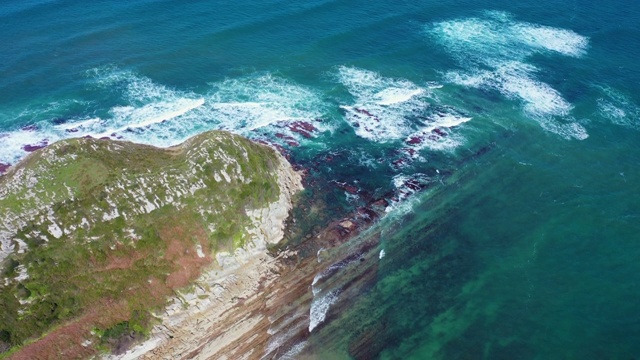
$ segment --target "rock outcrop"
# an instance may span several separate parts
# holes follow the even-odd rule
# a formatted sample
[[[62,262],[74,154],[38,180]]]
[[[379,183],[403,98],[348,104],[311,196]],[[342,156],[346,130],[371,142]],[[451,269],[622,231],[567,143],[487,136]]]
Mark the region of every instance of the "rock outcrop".
[[[13,358],[80,358],[93,356],[104,350],[122,352],[149,334],[156,340],[157,326],[172,326],[188,318],[194,309],[203,309],[229,294],[221,291],[246,264],[265,260],[266,246],[282,239],[285,220],[291,208],[293,194],[301,188],[300,177],[280,154],[272,149],[225,132],[208,132],[197,136],[176,147],[164,149],[130,143],[91,139],[66,140],[36,151],[0,178],[0,307],[0,347],[13,346]],[[240,301],[242,295],[233,295],[231,301]]]

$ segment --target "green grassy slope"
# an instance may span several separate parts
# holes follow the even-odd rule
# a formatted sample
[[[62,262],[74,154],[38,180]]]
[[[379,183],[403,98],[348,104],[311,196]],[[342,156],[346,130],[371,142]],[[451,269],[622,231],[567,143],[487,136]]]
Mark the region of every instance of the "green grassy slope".
[[[69,357],[85,357],[99,347],[117,346],[118,337],[124,334],[143,334],[150,326],[151,316],[149,310],[160,307],[173,290],[196,278],[201,267],[211,262],[213,252],[241,247],[247,239],[246,227],[250,224],[244,209],[259,208],[278,198],[279,190],[275,172],[278,160],[273,150],[225,132],[209,132],[197,136],[174,148],[162,149],[130,143],[90,139],[74,139],[58,142],[33,154],[0,178],[0,237],[5,255],[0,255],[0,348],[13,347],[13,352],[26,342],[38,341],[48,332],[76,331],[75,337],[85,337],[90,329],[92,345],[68,354]]]

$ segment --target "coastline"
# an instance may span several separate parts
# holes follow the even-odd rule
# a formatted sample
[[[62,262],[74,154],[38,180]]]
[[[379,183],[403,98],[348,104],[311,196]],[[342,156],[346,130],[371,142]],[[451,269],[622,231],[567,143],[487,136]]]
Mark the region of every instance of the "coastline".
[[[323,360],[328,359],[640,359],[640,306],[630,299],[639,298],[640,200],[631,194],[640,192],[640,64],[640,2],[607,3],[558,1],[444,2],[187,2],[149,1],[87,2],[13,1],[0,8],[3,44],[0,125],[0,360],[197,359]],[[280,199],[275,148],[302,177],[303,190],[294,196],[293,206],[268,207]]]
[[[270,288],[278,278],[283,266],[282,261],[296,256],[294,251],[282,251],[276,256],[269,255],[267,247],[278,243],[284,238],[285,222],[293,205],[293,196],[303,189],[300,176],[280,153],[274,149],[280,162],[277,167],[277,175],[280,192],[279,199],[263,209],[246,210],[253,223],[253,228],[248,231],[252,237],[245,247],[236,249],[233,254],[226,252],[217,253],[215,264],[208,269],[189,287],[192,291],[177,294],[171,298],[163,313],[153,315],[159,320],[159,324],[153,327],[150,338],[119,355],[107,355],[102,358],[111,360],[171,358],[226,358],[234,345],[245,343],[241,341],[265,316],[254,316],[257,310],[254,306],[245,318],[238,318],[247,311],[245,307],[255,303],[263,294],[263,290]],[[235,310],[241,310],[237,315]]]
[[[279,222],[277,237],[270,237],[273,241],[266,243],[261,236],[255,236],[253,245],[238,250],[233,254],[219,254],[216,259],[218,264],[202,274],[194,284],[193,291],[175,296],[163,314],[156,314],[161,323],[155,326],[149,339],[129,349],[126,353],[102,357],[107,360],[157,359],[294,359],[305,354],[307,340],[313,331],[322,328],[335,312],[340,312],[349,300],[347,295],[332,300],[327,298],[328,290],[338,287],[346,294],[367,286],[377,275],[379,233],[374,228],[375,220],[383,217],[383,208],[372,206],[371,217],[364,217],[357,211],[333,221],[311,238],[273,254],[267,251],[266,245],[280,242],[284,235],[284,218]],[[344,263],[354,268],[353,277],[342,278],[331,271],[332,264]],[[290,202],[286,209],[291,210]]]
[[[194,293],[183,295],[183,299],[174,298],[173,313],[162,315],[163,323],[156,326],[148,340],[117,356],[106,356],[106,360],[161,359],[295,359],[308,355],[307,340],[312,332],[319,330],[336,314],[348,307],[349,297],[375,280],[378,269],[379,253],[379,233],[373,223],[365,222],[354,213],[349,217],[334,221],[311,239],[273,255],[257,247],[250,251],[242,251],[235,264],[218,272],[214,268],[202,275]],[[334,276],[344,267],[335,267],[336,263],[352,269],[350,277]],[[198,296],[204,295],[206,287],[201,285],[208,285],[214,301],[199,301]],[[329,298],[332,289],[340,288],[340,297]],[[371,338],[362,339],[362,346],[366,347]],[[178,310],[186,300],[186,310]],[[345,222],[350,222],[350,229],[344,229]],[[317,256],[303,256],[312,252]]]
[[[176,272],[184,282],[174,283],[175,287],[169,292],[163,288],[154,293],[160,302],[148,303],[146,309],[151,311],[148,316],[164,320],[166,326],[176,326],[189,319],[192,313],[199,313],[212,306],[216,309],[214,317],[225,311],[226,307],[218,308],[220,303],[236,303],[256,290],[250,286],[238,286],[238,278],[248,274],[248,279],[243,282],[259,284],[245,269],[257,270],[256,276],[264,276],[273,272],[272,268],[253,265],[267,260],[268,247],[283,238],[285,222],[293,205],[293,196],[302,189],[301,176],[276,149],[253,143],[258,146],[265,162],[264,169],[269,171],[269,182],[262,183],[266,191],[274,190],[268,202],[264,202],[262,190],[250,193],[261,198],[228,204],[235,207],[235,216],[242,214],[245,233],[243,238],[245,246],[236,249],[233,254],[222,252],[211,253],[207,242],[201,242],[190,248],[186,247],[176,250],[184,256],[199,260],[195,263],[179,263]],[[55,355],[72,358],[94,358],[108,355],[97,353],[97,339],[101,338],[100,329],[110,326],[102,323],[92,326],[91,321],[103,321],[99,316],[106,317],[116,310],[123,313],[115,321],[126,322],[127,303],[122,301],[116,304],[98,306],[92,312],[70,320],[56,327],[35,341],[27,343],[17,351],[10,354],[1,354],[15,359]],[[109,146],[105,151],[113,151],[112,147],[121,149],[127,146],[136,150],[157,153],[170,159],[182,154],[185,149],[205,149],[224,141],[245,152],[243,159],[249,161],[247,154],[248,139],[237,142],[236,135],[219,132],[194,138],[176,147],[162,149],[136,144],[103,142],[99,140],[74,140],[83,144],[89,141],[89,146],[81,147],[96,151]],[[245,185],[251,178],[244,177],[237,162],[235,167],[230,169],[231,176],[223,168],[221,177],[217,172],[198,175],[212,177],[213,187],[225,178],[228,184],[233,176],[237,176]],[[76,154],[54,157],[56,149],[66,145],[56,143],[36,154],[46,161],[54,161],[63,164]],[[141,338],[140,334],[125,332],[121,343],[113,347],[114,352],[123,351]],[[195,206],[212,206],[216,201],[215,195],[199,199]],[[233,162],[234,157],[214,147],[215,155],[224,162]],[[161,343],[154,336],[158,330],[151,328],[153,348]],[[59,221],[66,234],[72,230],[69,225]],[[205,155],[197,154],[189,158],[190,163],[197,161],[197,155],[209,157],[208,150]],[[191,239],[178,232],[177,237],[183,241]],[[143,284],[152,288],[156,286],[150,279]],[[180,208],[179,197],[173,197],[175,206]],[[39,171],[48,175],[49,168],[45,166]],[[151,189],[152,185],[147,179],[145,189]],[[191,176],[189,171],[183,171],[181,175]],[[121,213],[126,215],[124,207],[118,207]],[[217,226],[217,222],[209,223],[209,228]],[[222,218],[231,223],[234,217]],[[163,200],[156,197],[155,205],[161,207],[157,202]],[[164,309],[161,314],[154,313],[159,309]],[[14,168],[23,171],[24,165]],[[48,178],[38,177],[41,183]],[[218,266],[210,266],[216,259]],[[201,273],[200,281],[193,281]],[[168,222],[168,227],[175,226],[173,222]],[[164,299],[170,299],[168,308]],[[3,178],[4,181],[11,181],[11,177]],[[129,291],[134,286],[128,282]],[[224,293],[227,289],[231,289],[230,294]],[[148,213],[155,209],[149,206]],[[138,298],[146,295],[137,293]],[[191,187],[191,193],[197,188]],[[220,189],[228,189],[221,185]]]
[[[378,247],[379,238],[375,231],[353,241],[361,232],[366,232],[384,216],[390,206],[385,197],[375,198],[355,187],[343,190],[366,195],[366,205],[355,209],[341,218],[335,218],[318,232],[306,233],[303,241],[271,255],[267,248],[283,240],[288,216],[294,208],[293,196],[302,188],[301,171],[297,172],[281,153],[271,148],[279,163],[274,167],[280,192],[277,200],[264,208],[245,210],[253,225],[248,231],[251,237],[244,247],[235,250],[233,254],[222,252],[216,254],[214,263],[184,290],[176,290],[162,313],[152,314],[160,323],[152,328],[149,339],[130,348],[119,348],[126,352],[115,355],[98,354],[94,356],[110,360],[122,359],[195,358],[235,359],[288,358],[313,351],[312,347],[304,349],[310,334],[320,329],[348,305],[348,293],[357,294],[358,289],[365,287],[374,279],[381,254]],[[421,184],[408,181],[391,200],[400,199],[422,189]],[[342,279],[334,273],[345,267],[356,271]],[[361,352],[372,338],[362,338],[363,345],[354,351]],[[345,184],[329,182],[329,186],[343,189]],[[304,213],[313,205],[300,203]]]

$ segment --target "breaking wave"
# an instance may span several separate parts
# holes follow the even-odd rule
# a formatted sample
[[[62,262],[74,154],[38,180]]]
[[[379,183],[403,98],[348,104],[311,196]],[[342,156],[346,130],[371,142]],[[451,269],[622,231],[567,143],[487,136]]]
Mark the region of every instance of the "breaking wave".
[[[214,129],[231,131],[251,138],[265,140],[285,146],[298,146],[323,133],[332,133],[338,122],[344,120],[351,125],[358,136],[376,142],[403,141],[416,150],[424,148],[437,149],[453,148],[463,143],[463,137],[450,130],[471,119],[448,107],[438,105],[436,99],[431,98],[431,92],[441,86],[430,84],[419,86],[407,80],[386,78],[372,71],[348,67],[339,67],[337,79],[353,97],[355,103],[340,105],[344,111],[343,118],[331,116],[333,104],[325,100],[319,91],[302,86],[284,78],[268,73],[257,74],[211,83],[205,93],[178,90],[158,83],[134,72],[111,67],[94,68],[86,72],[89,91],[96,92],[102,103],[68,100],[27,109],[9,119],[9,123],[31,124],[20,128],[0,133],[0,163],[13,164],[33,150],[65,138],[86,137],[119,139],[165,147],[175,145],[198,133]]]
[[[584,139],[589,136],[583,126],[573,120],[570,114],[573,106],[553,87],[537,79],[538,68],[525,61],[534,54],[551,55],[555,54],[572,57],[580,57],[586,53],[589,39],[569,30],[516,21],[508,13],[492,11],[486,12],[482,18],[471,18],[446,21],[433,24],[427,27],[427,33],[434,37],[456,60],[466,70],[462,71],[451,71],[445,74],[445,80],[461,86],[486,89],[497,91],[507,98],[519,101],[526,115],[540,124],[545,129],[567,138]]]
[[[307,343],[308,342],[304,341],[297,344],[296,344],[289,349],[278,359],[281,360],[296,360],[298,355],[299,354],[303,351],[306,346]]]
[[[81,102],[73,100],[28,109],[17,115],[11,122],[32,124],[18,129],[0,133],[0,163],[14,163],[35,149],[65,138],[89,136],[125,140],[165,147],[177,144],[196,134],[212,129],[225,130],[256,138],[260,136],[257,131],[271,133],[275,140],[288,140],[297,144],[303,142],[314,133],[331,130],[331,125],[321,119],[327,108],[320,96],[313,91],[271,74],[257,74],[210,84],[211,90],[205,94],[176,90],[157,83],[148,78],[132,72],[109,67],[89,70],[87,74],[93,91],[104,91],[115,96],[115,104],[109,108],[97,111],[86,104],[79,106],[68,106]]]
[[[344,111],[346,120],[354,130],[357,135],[368,140],[381,143],[419,137],[413,144],[420,144],[420,148],[442,149],[455,147],[461,143],[460,138],[447,137],[439,129],[455,127],[471,119],[470,117],[462,117],[441,107],[435,106],[436,102],[431,93],[433,86],[422,87],[404,79],[396,79],[384,77],[375,72],[357,68],[341,66],[338,70],[337,79],[349,92],[353,98],[353,104],[340,106]]]
[[[597,106],[598,112],[601,116],[615,124],[635,129],[640,129],[640,107],[631,100],[630,97],[610,87],[604,86],[600,86],[599,89],[603,96],[597,100]]]
[[[337,289],[329,292],[321,296],[315,297],[312,302],[310,310],[310,315],[309,332],[311,332],[319,325],[325,321],[327,313],[331,305],[333,305],[338,299],[340,293]]]

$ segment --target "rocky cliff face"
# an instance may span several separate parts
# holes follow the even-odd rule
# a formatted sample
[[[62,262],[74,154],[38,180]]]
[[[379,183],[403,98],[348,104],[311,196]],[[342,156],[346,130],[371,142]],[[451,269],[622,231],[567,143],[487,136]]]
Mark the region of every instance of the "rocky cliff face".
[[[197,136],[176,147],[163,149],[129,143],[90,139],[76,139],[59,142],[33,154],[0,178],[0,348],[4,352],[10,347],[14,358],[79,358],[91,356],[102,350],[122,350],[132,342],[147,335],[157,319],[152,314],[163,313],[167,298],[192,283],[215,259],[226,269],[241,265],[244,254],[265,248],[266,244],[282,238],[285,219],[291,207],[291,196],[301,188],[300,178],[281,155],[269,148],[225,132],[209,132]],[[199,300],[206,300],[213,289],[201,287],[201,293],[190,291]]]

